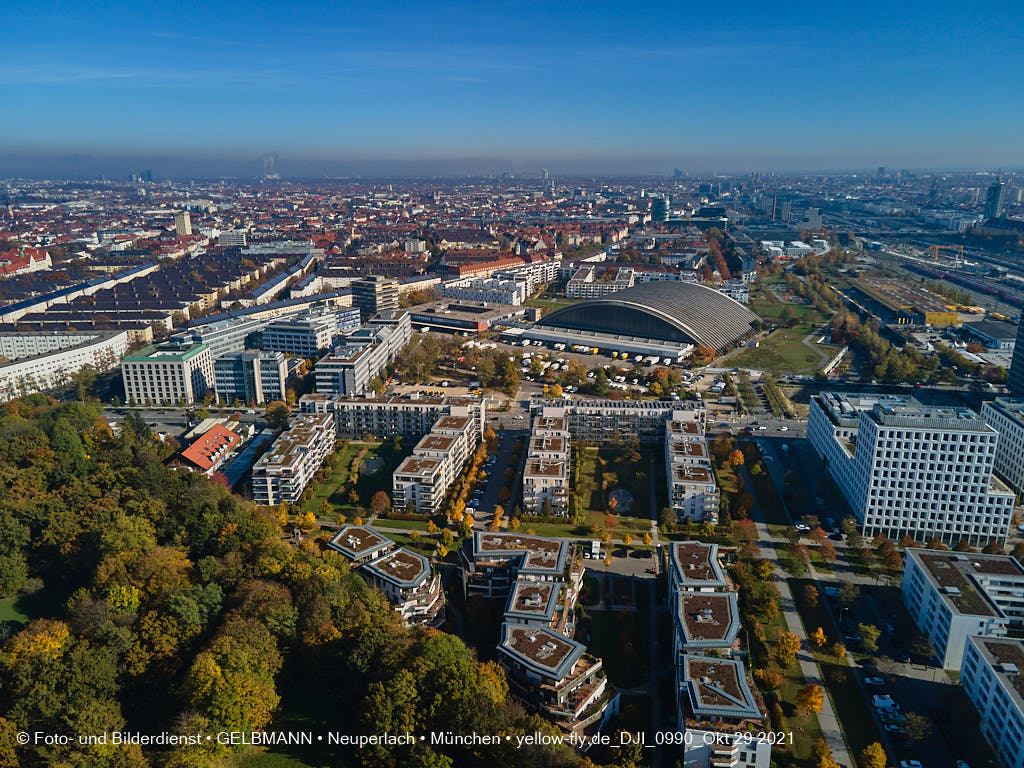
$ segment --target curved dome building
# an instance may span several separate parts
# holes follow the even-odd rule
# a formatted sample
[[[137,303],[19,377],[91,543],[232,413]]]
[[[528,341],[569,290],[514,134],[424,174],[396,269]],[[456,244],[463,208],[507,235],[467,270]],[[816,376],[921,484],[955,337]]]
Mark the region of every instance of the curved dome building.
[[[696,284],[677,281],[652,281],[557,310],[538,321],[537,326],[650,339],[672,342],[699,344],[717,349],[725,347],[752,332],[751,324],[759,319],[757,315],[735,300],[715,290]]]

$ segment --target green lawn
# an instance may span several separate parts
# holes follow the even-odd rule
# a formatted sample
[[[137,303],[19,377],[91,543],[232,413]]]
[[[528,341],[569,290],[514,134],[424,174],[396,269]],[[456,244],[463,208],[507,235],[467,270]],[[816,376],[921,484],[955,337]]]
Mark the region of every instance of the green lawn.
[[[749,347],[729,359],[729,363],[736,367],[767,370],[777,374],[794,373],[812,373],[822,366],[838,352],[838,347],[814,344],[813,349],[803,343],[804,337],[817,330],[817,326],[809,326],[801,324],[793,328],[779,328],[760,341],[759,347]]]
[[[428,528],[429,521],[419,520],[405,520],[380,518],[374,523],[374,527],[386,529],[391,528],[401,530],[415,530],[424,531]]]
[[[620,508],[614,511],[620,522],[610,530],[614,531],[626,528],[635,531],[648,529],[650,517],[650,503],[652,459],[656,474],[659,462],[647,447],[637,449],[615,446],[604,446],[599,449],[595,447],[586,447],[581,454],[581,465],[580,480],[577,491],[583,507],[588,511],[588,524],[605,528],[604,518],[608,513],[606,495],[617,489],[627,489],[633,496],[633,507],[627,513]],[[655,483],[655,509],[665,506],[665,483]],[[604,462],[603,474],[607,490],[603,494],[600,487],[598,459]]]
[[[361,449],[346,441],[337,452],[337,458],[333,469],[329,469],[323,482],[315,488],[309,498],[300,508],[299,513],[311,512],[317,514],[323,501],[328,500],[338,492],[348,479],[352,457]]]
[[[23,625],[30,621],[31,617],[20,609],[19,604],[20,598],[16,596],[0,599],[0,622],[12,622]]]
[[[325,499],[332,505],[335,513],[344,513],[350,520],[359,513],[359,507],[363,507],[364,515],[376,491],[384,490],[390,494],[393,472],[414,447],[403,442],[397,448],[390,440],[382,443],[352,441],[342,448],[341,457],[322,483],[313,490],[308,501],[300,507],[300,512],[312,511],[315,515]],[[383,459],[384,465],[371,475],[360,473],[355,485],[359,500],[356,504],[348,497],[351,480],[349,473],[353,459],[364,448],[369,448],[362,460],[362,465],[377,458]]]

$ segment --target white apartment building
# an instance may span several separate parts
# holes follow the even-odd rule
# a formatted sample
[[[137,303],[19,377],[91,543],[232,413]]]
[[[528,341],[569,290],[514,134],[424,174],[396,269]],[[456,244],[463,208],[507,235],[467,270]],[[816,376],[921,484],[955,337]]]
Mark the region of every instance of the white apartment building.
[[[1007,768],[1024,768],[1024,642],[1019,639],[1000,639],[985,637],[971,637],[967,640],[960,677],[960,684],[980,715],[982,735]]]
[[[1024,626],[1024,568],[1013,558],[1008,556],[908,548],[906,552],[902,588],[903,600],[916,624],[927,637],[938,658],[946,669],[958,670],[963,658],[966,639],[970,636],[1004,637],[1010,625]]]
[[[636,272],[630,267],[622,267],[609,271],[602,272],[599,276],[595,267],[591,266],[581,268],[571,277],[566,286],[566,294],[567,298],[584,299],[598,298],[633,286],[636,281]]]
[[[442,295],[446,298],[520,306],[528,297],[526,283],[521,281],[496,279],[492,277],[484,279],[478,278],[461,279],[445,282],[442,286]]]
[[[665,439],[665,425],[674,410],[692,411],[703,425],[706,420],[706,413],[702,405],[689,406],[685,408],[662,401],[588,399],[568,401],[558,406],[550,406],[539,400],[531,404],[531,413],[545,415],[565,415],[567,428],[575,441],[599,443],[615,442],[635,439],[642,443],[657,443]]]
[[[473,426],[473,442],[480,441],[485,430],[486,402],[476,397],[423,397],[416,395],[405,397],[371,397],[345,398],[313,393],[300,398],[299,405],[301,412],[320,413],[334,413],[338,437],[357,437],[368,434],[383,438],[403,437],[417,440],[427,434],[442,415],[465,416],[471,419]]]
[[[115,367],[127,351],[129,342],[128,331],[107,333],[22,333],[0,334],[0,355],[11,361],[0,364],[0,400],[10,400],[24,395],[68,385],[75,374],[88,364],[100,374]]]
[[[348,525],[341,528],[329,542],[329,546],[344,555],[369,583],[383,592],[406,626],[421,624],[434,627],[440,626],[445,621],[445,597],[439,574],[433,572],[427,557],[396,546],[393,541],[377,531],[361,526]]]
[[[681,522],[702,521],[717,523],[720,506],[720,493],[715,478],[710,455],[705,438],[702,412],[675,410],[665,422],[665,456],[669,503]]]
[[[999,436],[996,446],[994,471],[1017,495],[1019,500],[1024,494],[1024,399],[1014,398],[997,398],[993,401],[985,401],[982,406],[982,416],[988,425],[998,432]]]
[[[1005,541],[1012,515],[1014,495],[993,473],[998,435],[976,412],[965,408],[925,406],[910,397],[894,395],[852,397],[837,393],[822,393],[811,398],[807,436],[826,469],[835,480],[857,518],[863,535],[869,539],[880,533],[895,541],[907,535],[922,543],[935,537],[952,546],[963,540],[973,546]]]
[[[766,768],[770,765],[771,745],[768,740],[756,738],[756,734],[765,730],[765,716],[748,683],[743,662],[729,658],[736,643],[740,625],[738,598],[719,560],[717,545],[694,541],[671,543],[668,554],[670,600],[673,605],[673,642],[676,677],[676,710],[678,727],[685,732],[682,764],[691,768]]]
[[[314,370],[317,393],[333,395],[360,396],[368,391],[371,383],[400,352],[411,337],[410,317],[408,313],[396,313],[370,318],[367,326],[349,334],[344,343],[317,363]]]
[[[477,445],[475,423],[471,417],[446,415],[438,419],[430,433],[423,437],[413,450],[413,454],[405,459],[394,472],[392,499],[394,507],[399,510],[410,510],[420,514],[437,514],[441,509],[447,492]]]
[[[291,426],[276,439],[269,449],[255,464],[252,471],[253,496],[256,503],[263,505],[275,505],[285,502],[292,504],[298,501],[304,489],[332,451],[335,443],[335,432],[332,414],[300,414],[292,419]]]
[[[758,734],[765,734],[767,720],[749,686],[742,661],[691,655],[684,655],[677,669],[681,715],[677,725],[686,733],[682,764],[686,768],[770,768],[771,744],[767,738],[758,738]]]
[[[568,514],[569,475],[570,461],[570,434],[566,428],[566,420],[564,414],[559,416],[535,414],[523,478],[523,507],[527,514],[551,514],[563,516]]]
[[[204,344],[178,343],[164,343],[148,346],[137,352],[124,358],[122,365],[126,402],[138,404],[160,404],[193,403],[201,401],[207,390],[212,389],[215,379],[212,354]]]

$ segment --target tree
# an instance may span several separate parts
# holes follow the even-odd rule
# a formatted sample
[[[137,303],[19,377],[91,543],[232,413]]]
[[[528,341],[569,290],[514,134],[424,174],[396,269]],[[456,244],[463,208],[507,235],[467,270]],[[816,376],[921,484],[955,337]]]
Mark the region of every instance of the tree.
[[[276,432],[284,431],[287,428],[290,409],[286,402],[278,400],[268,402],[264,417],[269,427]]]
[[[885,750],[878,742],[874,742],[862,750],[861,755],[861,763],[864,768],[886,768],[887,764],[887,756]]]
[[[622,538],[624,545],[628,547],[632,542],[632,536],[627,532],[623,534]]]
[[[832,654],[838,663],[843,663],[846,659],[847,649],[842,643],[838,642],[832,646]]]
[[[929,719],[916,712],[907,712],[906,719],[903,728],[904,733],[909,740],[914,743],[919,743],[924,741],[930,737],[932,730],[931,723]]]
[[[846,582],[839,588],[838,599],[839,604],[843,609],[851,610],[856,606],[860,598],[860,590],[858,586],[851,582]]]
[[[644,545],[648,547],[652,545],[653,540],[649,532],[644,532],[643,539]]]
[[[740,466],[744,464],[744,456],[742,452],[738,449],[734,449],[729,455],[729,462],[732,466],[736,467]]]
[[[824,701],[824,690],[820,685],[810,684],[798,689],[796,696],[796,704],[798,709],[805,713],[817,713],[821,711]]]
[[[876,653],[878,650],[878,640],[880,636],[880,631],[876,626],[868,624],[858,624],[858,631],[861,637],[861,647],[867,653]]]
[[[429,520],[426,527],[427,533],[432,535],[436,533],[438,529],[437,525],[433,520]]]
[[[822,648],[827,642],[827,638],[822,627],[819,626],[811,635],[811,639],[817,647]]]
[[[795,634],[784,630],[779,636],[776,647],[777,653],[777,657],[781,666],[785,668],[792,666],[801,647],[801,643],[800,638]]]
[[[775,564],[772,560],[764,559],[758,562],[756,571],[758,579],[764,582],[771,581],[774,576],[775,570]]]
[[[805,605],[812,608],[817,606],[820,601],[820,594],[816,586],[812,584],[807,584],[804,588],[804,599]]]
[[[391,508],[391,499],[385,490],[379,490],[372,496],[370,503],[370,511],[376,515],[383,515]]]

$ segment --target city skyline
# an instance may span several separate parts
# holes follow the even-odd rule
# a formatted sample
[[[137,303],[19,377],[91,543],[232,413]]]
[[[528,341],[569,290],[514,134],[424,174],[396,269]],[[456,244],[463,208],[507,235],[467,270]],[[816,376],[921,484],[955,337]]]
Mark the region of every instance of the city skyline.
[[[1006,95],[1024,74],[1021,32],[1004,23],[998,7],[975,10],[966,20],[955,6],[767,9],[743,2],[726,12],[653,4],[639,13],[610,4],[484,10],[468,5],[434,3],[399,10],[312,4],[297,14],[230,4],[199,10],[173,4],[111,5],[101,10],[56,9],[43,4],[15,4],[0,13],[10,37],[0,91],[8,108],[0,122],[0,176],[119,175],[128,162],[173,166],[181,175],[258,175],[261,154],[279,153],[279,173],[296,177],[422,174],[458,175],[548,169],[557,174],[709,172],[869,169],[876,167],[1018,167],[1024,163],[1010,127],[1020,124],[1024,107]]]

